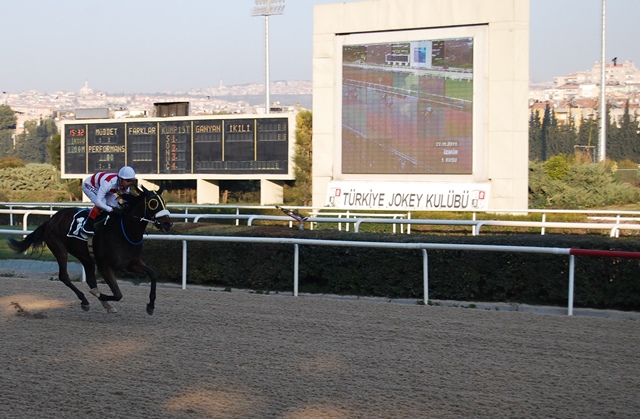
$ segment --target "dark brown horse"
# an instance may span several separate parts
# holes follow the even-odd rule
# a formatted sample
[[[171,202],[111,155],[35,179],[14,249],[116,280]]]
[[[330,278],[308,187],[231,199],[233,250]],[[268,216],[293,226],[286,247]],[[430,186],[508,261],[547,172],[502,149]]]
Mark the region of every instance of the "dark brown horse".
[[[85,311],[89,311],[89,303],[84,294],[71,282],[67,269],[68,253],[77,258],[83,266],[86,274],[86,280],[92,294],[98,298],[109,313],[117,312],[108,302],[121,300],[122,294],[118,286],[115,274],[118,270],[125,270],[136,273],[147,274],[152,282],[146,312],[151,315],[155,308],[157,273],[145,264],[141,257],[143,238],[148,222],[163,231],[168,231],[172,225],[169,213],[161,196],[162,188],[158,192],[147,190],[143,185],[142,189],[136,189],[138,195],[126,194],[122,196],[124,202],[121,207],[110,213],[102,212],[105,216],[96,222],[96,232],[94,238],[88,242],[86,237],[79,236],[82,221],[88,214],[88,209],[68,208],[60,210],[21,241],[9,237],[8,244],[17,253],[24,252],[31,247],[33,251],[42,250],[46,244],[56,258],[59,266],[59,279],[76,294],[81,301],[81,306]],[[112,295],[103,294],[98,290],[96,278],[96,266],[111,290]],[[91,242],[92,252],[89,247]]]

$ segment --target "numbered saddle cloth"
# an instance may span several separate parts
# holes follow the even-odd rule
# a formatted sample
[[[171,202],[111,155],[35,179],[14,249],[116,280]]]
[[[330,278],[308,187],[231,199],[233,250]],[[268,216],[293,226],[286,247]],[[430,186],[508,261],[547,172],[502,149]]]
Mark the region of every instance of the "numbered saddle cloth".
[[[79,209],[74,215],[68,232],[66,236],[82,240],[87,241],[87,237],[86,234],[82,233],[82,227],[89,214],[89,209]]]

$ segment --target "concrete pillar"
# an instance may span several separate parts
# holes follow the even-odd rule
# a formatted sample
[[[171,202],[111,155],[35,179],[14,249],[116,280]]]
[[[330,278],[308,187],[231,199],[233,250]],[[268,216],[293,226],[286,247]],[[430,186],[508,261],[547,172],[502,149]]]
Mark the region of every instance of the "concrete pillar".
[[[213,180],[197,179],[197,204],[220,204],[220,198],[219,181]]]
[[[261,179],[260,182],[260,205],[266,205],[283,204],[283,181],[276,181]]]

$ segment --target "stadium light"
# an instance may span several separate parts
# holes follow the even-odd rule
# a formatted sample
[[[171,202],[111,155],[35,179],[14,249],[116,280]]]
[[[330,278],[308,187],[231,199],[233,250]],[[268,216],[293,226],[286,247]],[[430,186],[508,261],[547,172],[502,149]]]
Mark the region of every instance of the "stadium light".
[[[606,18],[605,14],[606,10],[606,0],[602,0],[602,10],[601,55],[601,79],[600,83],[601,87],[600,96],[600,131],[599,146],[598,161],[605,162],[606,158],[606,127],[608,122],[607,118],[606,99],[606,72],[605,49],[606,34],[605,27]]]
[[[269,83],[270,85],[269,64],[269,16],[274,15],[279,15],[284,13],[285,4],[285,0],[255,0],[255,5],[252,11],[252,16],[265,16],[265,113],[270,114],[270,90]]]

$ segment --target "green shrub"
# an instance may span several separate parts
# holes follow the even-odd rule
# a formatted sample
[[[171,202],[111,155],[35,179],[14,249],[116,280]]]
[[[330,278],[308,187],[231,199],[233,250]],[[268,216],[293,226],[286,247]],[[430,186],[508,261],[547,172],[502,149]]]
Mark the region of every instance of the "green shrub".
[[[0,194],[3,202],[9,201],[18,202],[62,202],[78,200],[82,199],[81,183],[80,179],[61,179],[58,170],[51,164],[29,164],[21,166],[16,163],[0,169]],[[18,159],[2,159],[6,162],[16,160],[22,162]]]
[[[571,166],[568,159],[566,155],[554,155],[549,160],[544,163],[544,168],[546,177],[550,180],[561,180],[566,178],[570,170]]]
[[[569,164],[569,160],[560,156],[555,156],[546,163],[531,162],[529,169],[529,204],[531,208],[551,208],[574,209],[595,208],[613,205],[622,205],[637,202],[640,198],[640,189],[616,179],[614,175],[615,166],[610,163],[606,164],[595,164],[575,162]]]
[[[0,169],[13,168],[20,167],[24,167],[25,165],[24,161],[17,157],[6,157],[0,159]]]

